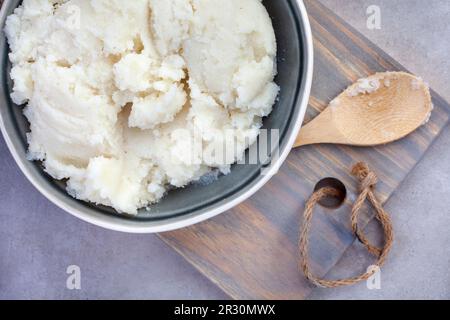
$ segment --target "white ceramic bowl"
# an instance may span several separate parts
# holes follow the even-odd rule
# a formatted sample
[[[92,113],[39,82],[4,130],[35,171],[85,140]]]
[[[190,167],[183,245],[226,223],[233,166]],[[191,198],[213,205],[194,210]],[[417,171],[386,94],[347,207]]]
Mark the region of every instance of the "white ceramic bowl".
[[[151,207],[150,211],[143,210],[135,217],[118,214],[110,208],[90,204],[76,200],[67,194],[64,183],[53,179],[43,172],[41,164],[28,161],[26,157],[27,147],[26,134],[30,128],[22,112],[22,107],[15,105],[11,100],[9,95],[12,89],[12,82],[9,75],[11,66],[8,60],[9,49],[3,31],[0,38],[2,85],[0,91],[0,125],[2,133],[15,160],[25,175],[38,190],[56,205],[77,217],[98,226],[118,231],[136,233],[152,233],[168,231],[188,226],[208,219],[226,211],[244,201],[255,193],[273,176],[289,154],[303,121],[309,98],[313,72],[313,44],[309,21],[303,2],[299,0],[265,0],[263,2],[272,18],[278,44],[278,74],[276,81],[281,87],[280,95],[273,112],[264,122],[265,129],[280,129],[279,157],[275,158],[268,172],[261,174],[262,165],[234,165],[230,175],[222,177],[210,185],[193,185],[181,190],[173,191],[159,203]],[[0,15],[0,23],[3,30],[6,17],[20,4],[21,0],[5,0]]]

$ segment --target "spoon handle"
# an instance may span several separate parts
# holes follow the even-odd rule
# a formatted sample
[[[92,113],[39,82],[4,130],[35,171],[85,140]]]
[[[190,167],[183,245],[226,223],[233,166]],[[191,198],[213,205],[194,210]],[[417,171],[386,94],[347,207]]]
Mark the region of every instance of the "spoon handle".
[[[318,140],[316,136],[314,130],[308,129],[307,127],[303,127],[297,137],[296,141],[294,145],[294,148],[296,148],[308,145],[317,144],[321,143],[323,142]]]
[[[313,120],[303,127],[302,127],[294,145],[294,149],[295,148],[308,145],[326,143],[338,143],[342,142],[333,121],[331,114],[327,109],[322,114]]]

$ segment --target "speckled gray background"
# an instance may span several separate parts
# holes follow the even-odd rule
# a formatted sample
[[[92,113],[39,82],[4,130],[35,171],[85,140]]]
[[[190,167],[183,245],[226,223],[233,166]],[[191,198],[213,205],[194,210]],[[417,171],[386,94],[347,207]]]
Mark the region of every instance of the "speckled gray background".
[[[107,231],[80,221],[58,209],[33,189],[20,172],[6,148],[4,141],[0,140],[0,298],[15,299],[43,298],[50,299],[143,298],[152,299],[227,299],[226,295],[196,271],[185,261],[153,235],[129,235]],[[364,284],[348,288],[329,290],[319,289],[313,292],[312,299],[357,299],[450,298],[450,131],[448,127],[424,159],[390,201],[388,207],[393,217],[397,236],[395,248],[382,274],[382,290],[368,290]],[[437,91],[450,101],[450,63],[449,59],[450,45],[450,0],[320,0],[411,70],[423,76]],[[330,276],[345,275],[349,269],[361,271],[370,261],[356,244],[349,251]],[[382,29],[373,31],[366,29],[365,9],[372,4],[379,5],[382,11]],[[66,267],[74,264],[80,266],[82,274],[81,290],[71,291],[66,289]]]

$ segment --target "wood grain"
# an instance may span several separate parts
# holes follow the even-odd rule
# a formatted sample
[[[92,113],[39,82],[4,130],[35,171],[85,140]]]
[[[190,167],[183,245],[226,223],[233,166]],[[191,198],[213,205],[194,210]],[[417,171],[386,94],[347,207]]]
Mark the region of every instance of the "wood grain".
[[[241,205],[211,220],[186,229],[159,235],[162,239],[183,256],[202,273],[234,299],[305,299],[312,288],[298,269],[298,231],[305,202],[320,179],[330,176],[340,179],[348,187],[348,197],[344,206],[337,210],[318,209],[311,238],[311,260],[316,274],[323,276],[331,270],[354,240],[349,227],[349,210],[356,194],[356,182],[349,174],[349,169],[353,163],[362,160],[368,162],[380,177],[378,193],[383,202],[387,200],[418,162],[449,120],[449,105],[433,91],[435,110],[429,123],[401,141],[375,148],[361,148],[325,145],[312,146],[293,150],[278,174],[257,194]],[[357,79],[378,72],[400,70],[404,68],[315,0],[307,0],[306,4],[310,15],[313,30],[316,56],[313,89],[306,118],[307,123],[321,112],[331,99]],[[370,211],[366,208],[364,224],[372,218]]]

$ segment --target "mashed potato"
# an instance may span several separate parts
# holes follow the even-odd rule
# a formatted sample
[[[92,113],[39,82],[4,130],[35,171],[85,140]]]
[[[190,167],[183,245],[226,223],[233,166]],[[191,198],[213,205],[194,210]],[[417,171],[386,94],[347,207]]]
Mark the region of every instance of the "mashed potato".
[[[119,212],[131,214],[160,200],[169,188],[186,186],[216,167],[227,174],[231,164],[237,161],[258,136],[262,118],[270,114],[279,89],[273,81],[276,71],[276,41],[270,18],[260,0],[25,0],[6,21],[6,32],[11,50],[10,59],[13,65],[11,76],[14,82],[13,102],[26,105],[25,114],[32,126],[28,136],[30,160],[41,160],[52,177],[66,180],[68,192],[78,199],[114,207]],[[224,157],[206,156],[207,151],[228,143],[234,144],[233,152]]]

